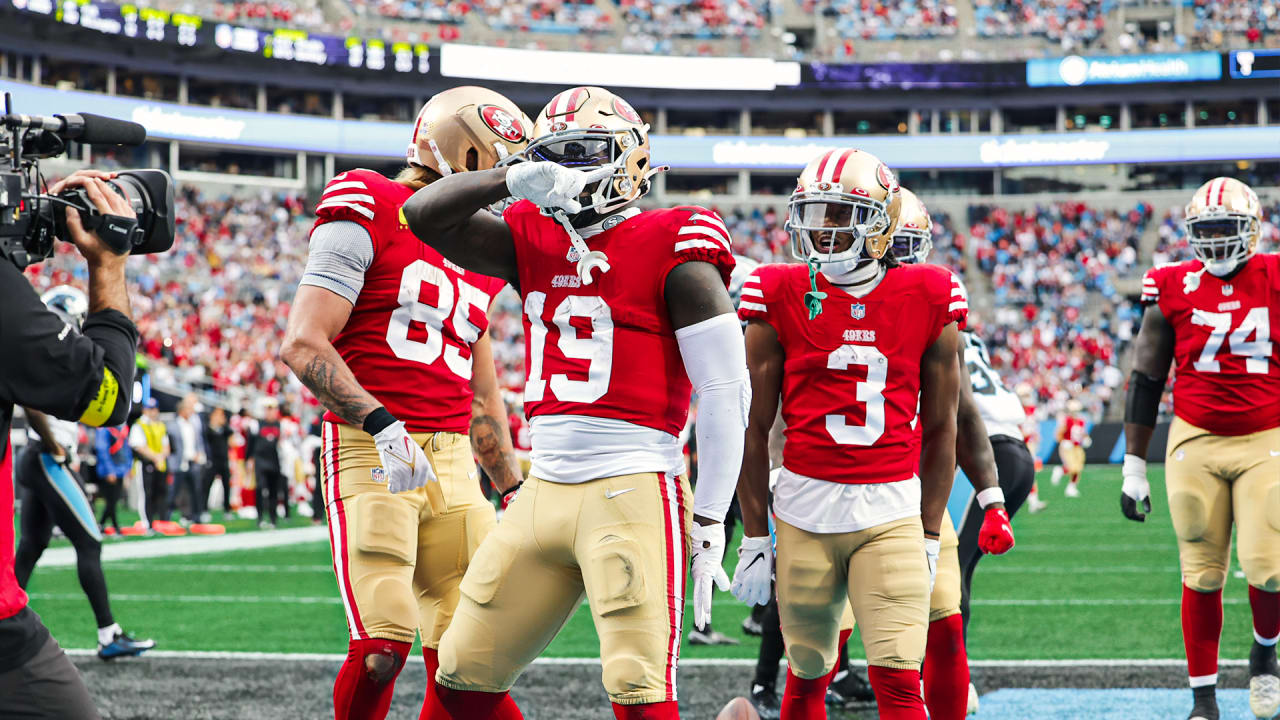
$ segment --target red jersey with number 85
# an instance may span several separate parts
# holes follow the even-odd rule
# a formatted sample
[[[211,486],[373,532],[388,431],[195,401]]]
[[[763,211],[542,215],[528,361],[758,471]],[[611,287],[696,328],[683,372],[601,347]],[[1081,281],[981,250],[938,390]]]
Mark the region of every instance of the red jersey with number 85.
[[[704,261],[716,266],[727,285],[734,264],[728,230],[716,213],[697,206],[614,214],[604,220],[598,233],[583,232],[589,249],[604,252],[612,269],[607,272],[594,271],[591,285],[582,284],[575,268],[578,258],[563,227],[526,200],[509,207],[504,216],[513,236],[524,308],[527,378],[524,395],[526,416],[579,415],[620,420],[678,436],[687,421],[691,390],[665,300],[665,282],[670,271],[683,262]]]
[[[811,321],[803,298],[810,289],[809,271],[805,264],[761,265],[745,282],[738,311],[741,319],[766,321],[775,330],[785,355],[782,388],[782,413],[786,426],[783,464],[787,470],[806,477],[847,484],[887,483],[910,479],[919,471],[920,431],[913,421],[917,415],[922,357],[949,323],[965,321],[968,307],[964,290],[947,268],[931,265],[904,265],[888,270],[879,285],[861,299],[850,295],[818,275],[818,290],[826,293],[821,314]]]
[[[360,169],[338,174],[326,186],[316,210],[316,226],[335,221],[353,221],[367,230],[373,241],[373,259],[348,321],[332,343],[362,386],[413,432],[468,432],[472,410],[472,346],[487,329],[489,304],[506,282],[462,269],[416,238],[409,230],[400,208],[414,191],[373,171]],[[332,412],[325,412],[325,421],[344,422]]]
[[[1175,336],[1173,401],[1175,414],[1192,425],[1218,435],[1234,436],[1254,433],[1280,426],[1280,353],[1272,337],[1272,328],[1280,328],[1280,255],[1258,254],[1249,259],[1241,270],[1225,281],[1205,271],[1199,259],[1164,265],[1149,270],[1143,277],[1142,303],[1156,304],[1172,328]]]

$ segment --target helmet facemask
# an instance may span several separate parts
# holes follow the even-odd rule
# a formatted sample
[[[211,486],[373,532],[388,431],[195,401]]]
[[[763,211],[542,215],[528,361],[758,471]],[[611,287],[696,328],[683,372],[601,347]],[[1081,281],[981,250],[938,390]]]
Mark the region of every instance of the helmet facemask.
[[[879,259],[869,252],[868,240],[884,234],[889,228],[891,222],[885,203],[870,198],[839,192],[799,192],[792,195],[788,205],[788,215],[785,227],[791,238],[791,252],[796,259],[820,264],[824,271],[832,271],[837,274],[846,272],[867,259]]]
[[[1186,220],[1185,225],[1188,239],[1196,258],[1200,260],[1208,272],[1219,277],[1228,275],[1252,255],[1256,247],[1259,230],[1258,218],[1244,214],[1231,212],[1210,213],[1206,212]]]
[[[930,231],[926,229],[912,228],[901,228],[893,235],[891,253],[899,262],[910,264],[924,264],[932,251],[933,245]]]
[[[578,199],[583,209],[570,217],[576,227],[585,227],[635,201],[648,190],[650,177],[661,170],[649,168],[649,159],[643,136],[649,129],[646,125],[641,128],[618,129],[596,128],[571,128],[550,133],[532,142],[514,161],[547,161],[569,168],[585,171],[604,166],[612,166],[614,175],[587,185]]]

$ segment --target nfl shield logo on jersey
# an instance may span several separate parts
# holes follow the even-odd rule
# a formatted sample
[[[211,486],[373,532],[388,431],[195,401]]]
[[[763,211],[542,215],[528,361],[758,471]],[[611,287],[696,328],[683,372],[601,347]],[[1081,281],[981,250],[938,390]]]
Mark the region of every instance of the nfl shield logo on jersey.
[[[581,255],[577,248],[571,246],[568,251],[566,255],[566,261],[570,263],[577,263],[581,259]]]
[[[385,483],[386,480],[384,468],[380,466],[376,466],[371,469],[371,478],[374,482],[381,483]]]
[[[856,320],[859,320],[864,318],[866,314],[866,308],[865,304],[860,303],[856,303],[851,305],[850,309],[852,318]]]

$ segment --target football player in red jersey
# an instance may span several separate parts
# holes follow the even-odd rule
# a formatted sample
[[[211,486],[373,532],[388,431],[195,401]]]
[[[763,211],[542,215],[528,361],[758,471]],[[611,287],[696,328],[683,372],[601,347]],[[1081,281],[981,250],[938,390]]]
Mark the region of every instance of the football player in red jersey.
[[[445,177],[483,170],[526,147],[528,121],[520,109],[500,94],[477,87],[459,87],[437,94],[421,110],[408,151],[408,166],[394,181],[366,169],[339,174],[328,183],[317,207],[307,266],[291,311],[282,357],[327,408],[323,429],[322,472],[335,571],[350,630],[349,653],[334,686],[335,718],[385,718],[396,678],[419,631],[428,669],[437,665],[437,646],[457,603],[460,578],[480,541],[496,521],[476,478],[473,450],[499,489],[513,488],[519,480],[486,328],[488,307],[505,282],[461,269],[412,237],[400,208],[416,189]],[[441,717],[430,674],[422,717]]]
[[[900,190],[894,174],[877,158],[857,149],[826,152],[807,165],[789,202],[787,222],[794,254],[808,264],[762,266],[745,286],[739,313],[747,321],[746,340],[753,395],[740,490],[745,532],[733,585],[738,598],[752,604],[767,592],[770,560],[767,518],[768,436],[781,394],[786,439],[782,469],[774,489],[779,614],[790,664],[782,705],[783,720],[825,718],[824,693],[836,663],[842,614],[847,603],[859,621],[880,716],[886,720],[925,720],[920,680],[942,521],[955,470],[957,413],[960,379],[958,322],[966,316],[967,303],[951,272],[933,265],[899,265],[888,251],[900,207]]]
[[[1087,429],[1087,422],[1083,415],[1083,406],[1078,400],[1072,399],[1067,402],[1064,415],[1057,432],[1059,458],[1062,464],[1054,473],[1054,485],[1064,476],[1068,478],[1068,484],[1064,492],[1065,496],[1070,498],[1079,497],[1080,493],[1078,485],[1085,462],[1086,450],[1091,444]]]
[[[1232,178],[1218,177],[1197,189],[1185,211],[1186,230],[1196,259],[1150,269],[1143,278],[1142,303],[1146,305],[1126,397],[1122,511],[1127,518],[1142,522],[1151,508],[1145,461],[1171,362],[1175,364],[1174,415],[1168,437],[1165,476],[1169,511],[1178,541],[1182,580],[1182,626],[1194,703],[1191,720],[1217,720],[1219,712],[1215,696],[1219,642],[1223,622],[1222,589],[1228,568],[1233,524],[1236,530],[1239,562],[1248,583],[1255,638],[1250,655],[1250,707],[1258,718],[1270,718],[1280,711],[1280,676],[1275,649],[1280,632],[1280,353],[1270,335],[1271,328],[1280,327],[1280,255],[1256,254],[1260,222],[1259,200],[1250,187]]]
[[[1010,517],[1024,501],[1034,477],[1033,461],[1017,427],[1024,415],[1019,398],[1003,387],[987,361],[985,345],[962,320],[959,361],[969,376],[961,380],[958,406],[956,459],[973,489],[958,530],[949,513],[944,514],[937,577],[930,598],[928,639],[923,668],[924,696],[931,720],[958,720],[977,709],[978,695],[970,680],[965,639],[972,574],[982,554],[1004,554],[1015,544]],[[907,188],[901,188],[901,208],[892,235],[894,258],[905,264],[925,263],[931,251],[933,222],[923,202]],[[1005,487],[1010,491],[1011,506],[1005,510]],[[957,278],[958,300],[967,296]]]
[[[493,170],[447,178],[420,191],[404,207],[413,233],[461,266],[507,279],[523,295],[527,377],[524,406],[532,427],[531,474],[464,576],[458,612],[442,640],[437,681],[445,705],[456,719],[521,717],[506,693],[526,666],[550,643],[585,593],[601,644],[602,679],[617,718],[676,719],[676,675],[684,610],[686,563],[692,564],[694,623],[704,627],[710,618],[712,582],[725,589],[723,519],[731,501],[741,460],[749,390],[742,333],[726,288],[733,265],[728,232],[717,214],[697,206],[642,211],[634,207],[658,169],[651,166],[647,126],[627,101],[599,87],[578,87],[557,94],[541,112],[523,162]],[[678,438],[687,418],[691,387],[700,395],[697,427],[699,483],[691,503]],[[522,199],[496,218],[482,209],[507,195]]]

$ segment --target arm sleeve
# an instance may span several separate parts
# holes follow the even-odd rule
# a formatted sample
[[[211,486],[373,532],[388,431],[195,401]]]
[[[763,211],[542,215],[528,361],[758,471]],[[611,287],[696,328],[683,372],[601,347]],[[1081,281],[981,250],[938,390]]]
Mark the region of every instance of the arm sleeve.
[[[962,331],[967,325],[968,302],[966,290],[955,275],[943,268],[934,266],[917,266],[941,273],[941,275],[930,279],[928,287],[937,309],[938,321],[933,329],[926,347],[934,345],[948,324],[955,322]]]
[[[365,275],[373,261],[374,251],[372,236],[364,226],[350,221],[335,221],[316,226],[311,233],[308,259],[300,284],[321,287],[342,296],[354,305],[363,285]]]
[[[3,360],[0,375],[0,398],[67,420],[79,421],[95,427],[122,424],[128,415],[136,362],[137,329],[127,317],[115,310],[98,311],[88,317],[80,334],[43,305],[28,281],[12,263],[0,262],[0,345],[13,351]]]
[[[720,522],[724,518],[736,489],[743,456],[744,440],[751,395],[742,330],[734,315],[726,313],[677,330],[676,335],[684,365],[698,398],[696,437],[698,452],[698,481],[694,496],[694,513]]]

